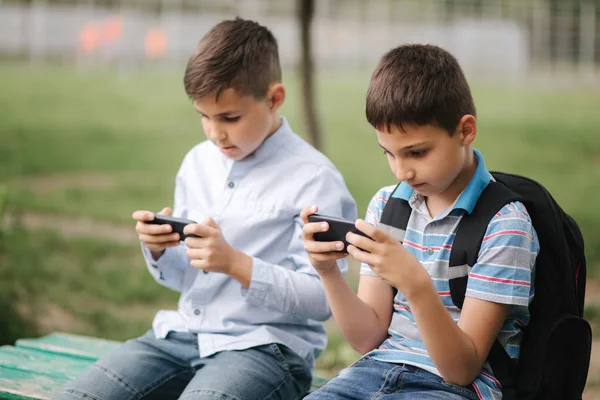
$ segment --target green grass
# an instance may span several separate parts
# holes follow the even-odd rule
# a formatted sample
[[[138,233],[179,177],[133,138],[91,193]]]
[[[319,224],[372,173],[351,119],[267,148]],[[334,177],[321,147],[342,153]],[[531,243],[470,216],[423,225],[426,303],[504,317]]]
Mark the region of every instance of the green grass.
[[[104,71],[80,71],[57,67],[38,69],[19,66],[0,66],[0,141],[0,181],[8,183],[17,203],[29,210],[128,222],[133,209],[159,209],[171,203],[174,175],[185,152],[204,138],[199,119],[183,92],[180,71],[143,70],[122,75]],[[595,227],[600,225],[600,212],[592,205],[600,193],[600,137],[597,133],[600,125],[600,92],[594,88],[556,89],[507,88],[474,85],[473,92],[479,112],[479,135],[475,143],[485,156],[488,167],[528,175],[546,185],[564,208],[575,217],[583,229],[594,271],[600,258],[600,234]],[[342,172],[362,214],[372,194],[381,186],[395,182],[364,117],[364,100],[368,75],[320,75],[317,103],[323,126],[325,152]],[[299,133],[303,131],[297,82],[289,73],[286,80],[289,93],[282,111]]]
[[[175,174],[183,156],[193,145],[204,139],[199,118],[183,92],[181,71],[143,70],[120,74],[97,70],[80,71],[63,67],[33,68],[21,65],[3,65],[0,71],[0,185],[8,188],[11,211],[30,211],[131,224],[131,212],[136,209],[157,210],[171,203]],[[522,87],[498,87],[475,84],[473,91],[478,110],[479,133],[475,146],[483,152],[488,168],[523,174],[538,180],[548,188],[567,212],[574,216],[584,231],[590,274],[596,277],[600,272],[600,210],[594,205],[600,194],[600,112],[600,92],[595,88],[546,89]],[[72,324],[63,325],[72,331],[120,339],[136,335],[148,328],[154,311],[165,304],[175,306],[176,294],[157,285],[146,272],[137,246],[89,238],[65,239],[52,232],[21,232],[4,233],[0,257],[3,286],[10,288],[10,301],[24,301],[31,307],[34,300],[57,307]],[[364,99],[369,75],[322,74],[318,79],[318,107],[324,134],[324,151],[342,172],[362,214],[376,189],[396,182],[364,117]],[[332,335],[329,348],[319,361],[319,368],[332,372],[357,356],[338,335]],[[288,73],[285,82],[289,92],[282,112],[299,133],[303,132],[298,81]]]

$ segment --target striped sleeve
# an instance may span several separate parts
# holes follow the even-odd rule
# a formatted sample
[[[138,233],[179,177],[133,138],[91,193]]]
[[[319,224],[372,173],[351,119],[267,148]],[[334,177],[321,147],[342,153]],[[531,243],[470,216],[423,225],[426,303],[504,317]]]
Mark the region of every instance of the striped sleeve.
[[[533,296],[533,281],[535,260],[539,251],[539,242],[529,216],[523,204],[516,202],[503,207],[490,222],[483,239],[477,261],[469,273],[466,296],[499,303],[523,306],[528,306]]]
[[[388,199],[394,190],[396,185],[382,187],[373,197],[369,203],[365,217],[365,221],[373,226],[378,227],[382,214],[384,208],[387,203]],[[368,264],[361,263],[360,274],[362,275],[377,276],[371,269]]]

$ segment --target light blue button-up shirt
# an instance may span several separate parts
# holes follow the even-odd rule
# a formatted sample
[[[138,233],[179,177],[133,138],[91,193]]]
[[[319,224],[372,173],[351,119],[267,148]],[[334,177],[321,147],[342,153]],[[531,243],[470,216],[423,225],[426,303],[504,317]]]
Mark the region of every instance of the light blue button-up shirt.
[[[212,142],[206,141],[195,146],[185,157],[176,178],[174,215],[200,222],[209,217],[215,219],[229,245],[253,258],[251,282],[247,290],[240,283],[227,275],[219,273],[206,273],[191,266],[183,243],[178,247],[167,249],[158,261],[153,261],[147,248],[143,247],[148,269],[157,282],[181,293],[177,311],[158,311],[152,324],[156,338],[165,338],[169,331],[187,331],[197,333],[200,356],[205,357],[223,350],[239,350],[274,342],[284,344],[301,356],[311,365],[326,345],[327,339],[322,323],[331,315],[321,283],[304,250],[301,236],[302,222],[299,216],[301,208],[318,203],[320,213],[356,220],[356,204],[349,192],[340,173],[326,157],[293,133],[284,117],[281,127],[252,154],[241,161],[233,161],[224,156]],[[342,259],[338,265],[345,273],[348,265]]]

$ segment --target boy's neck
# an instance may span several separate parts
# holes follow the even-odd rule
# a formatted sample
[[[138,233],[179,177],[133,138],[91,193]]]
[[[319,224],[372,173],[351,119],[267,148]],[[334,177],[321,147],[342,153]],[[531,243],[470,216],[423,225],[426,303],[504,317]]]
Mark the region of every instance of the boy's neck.
[[[276,112],[273,117],[273,120],[271,126],[271,130],[270,128],[268,135],[265,137],[267,138],[271,136],[280,129],[283,123],[279,114],[279,113]]]
[[[474,175],[477,168],[477,158],[472,149],[469,148],[469,154],[461,171],[451,185],[443,192],[435,196],[427,197],[425,201],[431,217],[434,217],[452,205],[457,199],[470,182]]]

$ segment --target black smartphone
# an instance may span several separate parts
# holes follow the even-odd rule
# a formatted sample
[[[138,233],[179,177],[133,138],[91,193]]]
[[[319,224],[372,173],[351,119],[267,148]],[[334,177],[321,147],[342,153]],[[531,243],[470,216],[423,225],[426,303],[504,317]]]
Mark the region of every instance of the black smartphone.
[[[166,224],[171,225],[173,233],[179,233],[181,242],[188,237],[198,237],[197,235],[191,234],[188,235],[183,233],[184,227],[189,224],[195,224],[195,221],[183,218],[172,217],[163,215],[154,214],[154,219],[150,221],[146,221],[146,223],[151,224],[155,224],[159,225]]]
[[[308,216],[308,221],[312,223],[317,222],[327,222],[329,225],[329,230],[324,232],[318,232],[313,235],[316,240],[325,242],[340,241],[344,243],[344,249],[339,251],[347,253],[348,242],[346,240],[346,233],[351,232],[367,237],[368,236],[356,228],[354,221],[338,217],[329,216],[318,214],[313,214]]]

